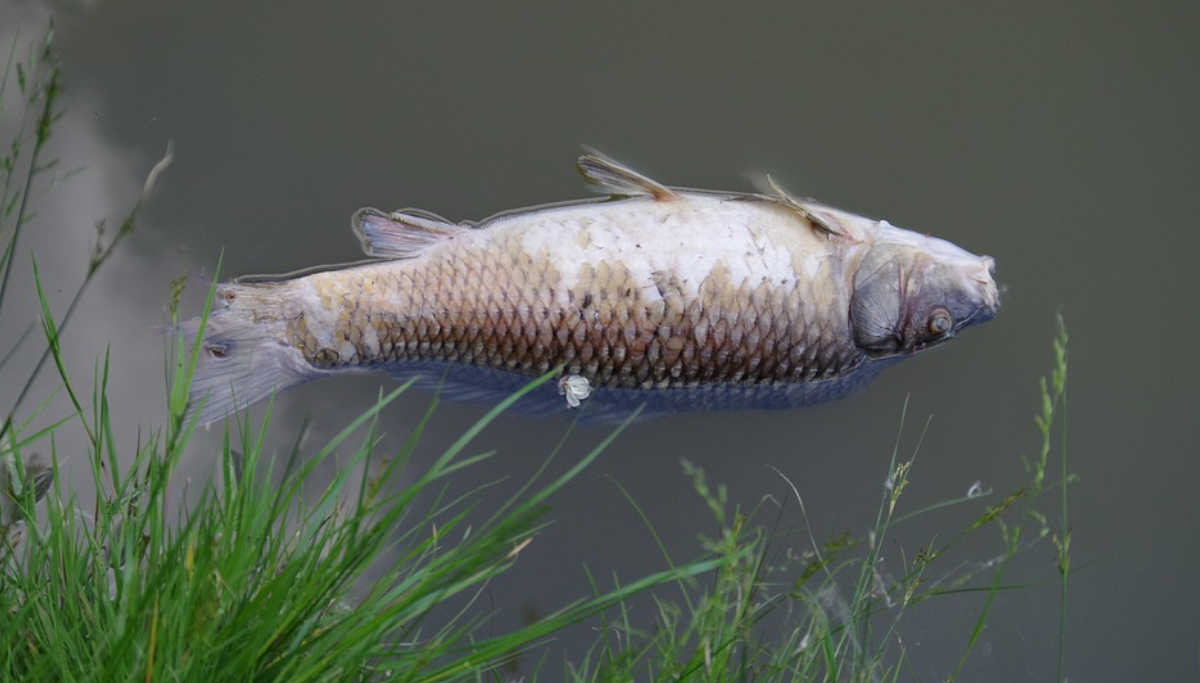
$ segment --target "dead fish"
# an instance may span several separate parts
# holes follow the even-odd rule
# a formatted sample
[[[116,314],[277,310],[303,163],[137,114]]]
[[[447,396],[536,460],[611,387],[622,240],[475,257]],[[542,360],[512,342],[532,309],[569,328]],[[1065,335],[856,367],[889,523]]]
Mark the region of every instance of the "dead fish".
[[[790,195],[771,180],[763,193],[716,192],[668,187],[606,157],[590,152],[577,160],[584,179],[609,197],[539,206],[502,213],[478,222],[455,222],[419,209],[385,212],[366,207],[353,214],[352,227],[372,261],[271,279],[243,279],[219,286],[191,393],[192,410],[202,423],[212,422],[284,388],[318,378],[353,372],[382,371],[403,379],[418,376],[458,398],[496,398],[559,366],[591,415],[621,417],[640,404],[650,413],[713,409],[756,409],[800,406],[843,396],[888,364],[954,338],[961,330],[993,318],[1000,306],[992,258],[974,255],[949,242]],[[524,399],[526,413],[567,409],[553,382]]]

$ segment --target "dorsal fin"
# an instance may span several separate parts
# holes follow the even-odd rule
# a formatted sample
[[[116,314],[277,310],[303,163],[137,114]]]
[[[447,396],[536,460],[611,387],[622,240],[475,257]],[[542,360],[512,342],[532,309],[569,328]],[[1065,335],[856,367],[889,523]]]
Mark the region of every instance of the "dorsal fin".
[[[769,174],[764,174],[755,179],[755,184],[760,185],[760,190],[776,201],[805,218],[815,229],[830,235],[850,237],[844,228],[834,218],[812,208],[793,195],[784,188]]]
[[[363,250],[368,256],[395,259],[416,257],[431,246],[451,238],[456,234],[470,228],[450,221],[433,213],[417,209],[405,209],[388,213],[372,208],[364,208],[355,212],[352,219],[352,228],[362,245]]]
[[[592,150],[577,159],[577,168],[588,183],[600,191],[615,195],[649,195],[660,201],[678,200],[681,196],[673,190],[596,151]]]

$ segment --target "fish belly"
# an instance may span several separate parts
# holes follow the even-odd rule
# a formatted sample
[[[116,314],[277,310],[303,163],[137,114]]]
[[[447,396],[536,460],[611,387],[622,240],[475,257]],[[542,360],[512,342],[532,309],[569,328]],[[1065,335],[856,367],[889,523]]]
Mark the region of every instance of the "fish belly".
[[[849,287],[842,265],[845,259],[829,241],[777,208],[719,198],[690,197],[676,203],[639,199],[540,210],[497,218],[431,248],[417,258],[376,263],[312,275],[294,281],[297,309],[287,324],[286,340],[320,371],[438,366],[464,367],[533,377],[561,365],[567,374],[583,376],[599,389],[642,390],[812,383],[851,376],[865,362],[848,329]]]

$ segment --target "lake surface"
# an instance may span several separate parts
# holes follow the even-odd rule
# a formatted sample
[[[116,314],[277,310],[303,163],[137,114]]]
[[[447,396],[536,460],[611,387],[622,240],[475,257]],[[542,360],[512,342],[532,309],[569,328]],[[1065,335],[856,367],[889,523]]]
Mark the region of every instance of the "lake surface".
[[[93,360],[110,344],[117,437],[132,447],[141,426],[162,424],[162,335],[169,280],[189,274],[188,311],[199,310],[201,286],[222,254],[226,274],[267,273],[361,258],[347,220],[359,206],[420,207],[457,219],[476,219],[504,209],[586,195],[572,163],[581,143],[595,146],[671,185],[748,190],[746,172],[768,170],[801,194],[943,237],[996,259],[1007,292],[1001,316],[944,347],[886,371],[870,388],[846,400],[796,412],[686,415],[635,425],[552,505],[554,524],[487,595],[498,629],[582,596],[585,563],[596,576],[628,580],[665,566],[653,540],[611,479],[629,489],[678,560],[699,554],[696,535],[715,531],[679,465],[681,455],[703,468],[744,509],[790,494],[772,467],[787,473],[803,494],[816,537],[870,528],[905,399],[910,396],[904,444],[911,449],[926,418],[933,416],[902,503],[909,509],[964,494],[976,480],[997,492],[971,508],[938,512],[897,532],[893,542],[908,551],[949,534],[1025,480],[1019,457],[1035,451],[1036,379],[1048,370],[1055,313],[1064,314],[1073,339],[1069,416],[1073,553],[1066,668],[1071,680],[1186,680],[1198,675],[1200,620],[1197,426],[1196,283],[1199,89],[1196,3],[791,3],[459,3],[187,2],[58,3],[54,7],[66,83],[65,117],[53,143],[64,167],[84,171],[40,190],[37,228],[29,237],[60,311],[82,274],[98,219],[122,217],[169,139],[177,153],[137,231],[91,289],[65,348],[73,372],[85,385]],[[1028,551],[1009,578],[1039,585],[1001,595],[964,680],[1052,680],[1058,620],[1053,547],[1048,541]],[[926,602],[906,617],[904,636],[914,681],[942,679],[951,671],[983,599],[969,594]],[[311,415],[317,444],[371,404],[386,377],[356,377],[310,384],[279,396],[275,432],[290,435]],[[535,471],[567,422],[505,417],[478,442],[502,453],[463,479],[463,486],[507,476],[514,486]],[[480,406],[443,405],[418,457],[428,459],[483,412]],[[44,4],[0,3],[0,39],[38,36],[50,11]],[[414,392],[386,410],[385,425],[394,446],[421,415],[430,394]],[[14,338],[36,312],[24,264],[0,338]],[[214,429],[184,465],[192,477],[207,478]],[[605,431],[591,427],[577,432],[565,460],[580,457]],[[985,533],[962,557],[983,562],[1002,550]],[[576,653],[595,635],[581,630],[559,642]],[[67,468],[75,487],[91,480],[82,462]],[[794,504],[783,511],[787,526],[802,521]]]

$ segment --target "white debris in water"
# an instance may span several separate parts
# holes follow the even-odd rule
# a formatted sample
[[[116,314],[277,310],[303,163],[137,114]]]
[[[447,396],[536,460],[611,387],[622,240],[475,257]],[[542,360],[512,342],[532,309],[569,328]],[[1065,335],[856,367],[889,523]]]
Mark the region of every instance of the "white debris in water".
[[[565,395],[567,404],[569,408],[575,408],[579,407],[582,401],[588,398],[591,392],[590,382],[587,378],[577,375],[568,375],[560,379],[558,384],[560,395]]]
[[[976,480],[969,488],[966,494],[967,498],[975,498],[984,494],[984,489],[981,481]]]
[[[810,639],[811,631],[809,631],[802,637],[794,654],[798,655],[804,651],[808,647]]]

